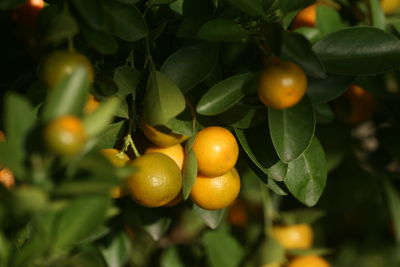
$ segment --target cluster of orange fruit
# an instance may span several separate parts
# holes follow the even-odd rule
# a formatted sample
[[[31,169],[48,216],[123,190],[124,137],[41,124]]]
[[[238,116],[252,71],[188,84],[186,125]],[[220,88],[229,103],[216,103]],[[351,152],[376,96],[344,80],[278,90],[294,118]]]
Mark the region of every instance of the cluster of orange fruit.
[[[112,197],[120,197],[128,194],[138,203],[144,206],[149,207],[172,206],[182,201],[182,186],[183,182],[182,171],[185,159],[185,149],[181,144],[189,138],[181,134],[169,133],[164,133],[143,122],[142,129],[145,135],[152,143],[142,155],[129,162],[129,157],[124,153],[115,149],[104,149],[100,152],[107,157],[116,166],[122,166],[127,163],[135,168],[135,172],[127,178],[123,187],[113,189]],[[224,128],[215,126],[205,128],[198,132],[193,145],[193,150],[196,156],[198,168],[198,173],[190,194],[192,201],[202,208],[210,210],[222,209],[233,203],[240,191],[240,177],[234,166],[237,160],[239,149],[235,138],[231,132]]]

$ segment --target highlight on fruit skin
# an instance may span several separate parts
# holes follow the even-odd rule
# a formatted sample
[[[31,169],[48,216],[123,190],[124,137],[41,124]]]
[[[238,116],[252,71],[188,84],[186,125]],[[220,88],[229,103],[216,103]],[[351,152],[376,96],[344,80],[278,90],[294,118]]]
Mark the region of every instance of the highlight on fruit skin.
[[[281,244],[283,248],[288,249],[307,249],[311,248],[313,242],[314,236],[312,228],[307,224],[295,224],[291,225],[277,225],[273,226],[271,234],[274,239]]]
[[[0,184],[1,184],[8,189],[14,187],[15,183],[15,179],[13,174],[11,170],[7,168],[3,168],[1,169],[0,170]]]
[[[185,157],[185,151],[182,145],[181,144],[177,144],[172,146],[167,147],[163,147],[157,146],[153,144],[154,145],[150,145],[145,151],[145,154],[150,153],[158,152],[164,154],[168,156],[175,161],[178,166],[180,170],[182,170]]]
[[[285,61],[281,61],[277,63],[272,63],[265,68],[259,75],[258,88],[258,97],[265,106],[276,109],[285,109],[293,106],[300,102],[307,90],[307,77],[302,69],[294,63]]]
[[[236,199],[239,194],[241,186],[240,178],[237,170],[234,168],[227,173],[220,176],[214,177],[209,177],[199,174],[196,179],[191,191],[190,196],[191,199],[195,204],[204,209],[211,210],[216,210],[224,208],[230,206]]]
[[[239,147],[235,137],[229,130],[219,126],[210,126],[212,127],[207,127],[199,131],[196,136],[193,146],[193,150],[196,156],[198,164],[198,170],[200,174],[211,177],[220,176],[230,171],[235,166],[239,153]]]
[[[150,142],[161,147],[167,147],[182,143],[190,137],[187,136],[172,132],[167,134],[160,131],[154,127],[141,120],[142,130],[144,134]]]

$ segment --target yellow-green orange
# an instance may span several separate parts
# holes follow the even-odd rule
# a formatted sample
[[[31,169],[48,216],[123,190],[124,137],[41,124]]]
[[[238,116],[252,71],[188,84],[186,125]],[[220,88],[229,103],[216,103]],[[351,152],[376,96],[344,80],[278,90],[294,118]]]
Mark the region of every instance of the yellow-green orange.
[[[183,165],[185,156],[185,152],[183,147],[181,144],[177,144],[172,146],[166,147],[160,147],[155,145],[151,145],[146,149],[145,154],[150,153],[158,152],[164,154],[168,156],[175,161],[179,168],[182,170]]]
[[[307,255],[305,256],[299,256],[290,261],[287,267],[330,267],[330,264],[323,258],[319,256],[313,255]]]
[[[272,234],[273,238],[277,241],[286,249],[308,249],[312,246],[313,240],[313,232],[311,227],[307,224],[295,224],[291,225],[287,225],[275,226],[272,229]]]

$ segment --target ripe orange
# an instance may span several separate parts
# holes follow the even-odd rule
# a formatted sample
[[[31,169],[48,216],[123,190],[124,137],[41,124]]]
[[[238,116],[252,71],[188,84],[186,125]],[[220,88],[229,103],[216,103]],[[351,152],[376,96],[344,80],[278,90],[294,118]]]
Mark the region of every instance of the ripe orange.
[[[140,204],[147,207],[157,207],[162,206],[170,202],[178,195],[182,188],[182,175],[180,170],[176,163],[169,157],[161,153],[149,153],[137,158],[130,163],[135,169],[134,173],[127,178],[127,188],[131,197]]]
[[[239,149],[237,142],[233,134],[228,130],[222,127],[216,126],[205,128],[198,132],[193,145],[193,150],[196,156],[198,164],[198,170],[201,174],[212,177],[222,175],[230,171],[236,163],[238,157]]]
[[[188,136],[180,135],[182,134],[172,133],[172,132],[167,134],[162,132],[158,130],[154,127],[142,121],[142,127],[143,132],[145,135],[152,143],[157,145],[161,147],[167,147],[182,143],[183,142],[188,139]]]
[[[120,168],[124,166],[129,160],[129,157],[124,153],[116,149],[112,148],[106,148],[108,149],[104,149],[100,150],[100,153],[110,161],[115,167]],[[119,198],[124,196],[127,194],[127,190],[122,186],[117,186],[112,189],[111,194],[112,198]]]
[[[344,94],[343,96],[333,103],[333,108],[338,118],[338,119],[350,124],[354,124],[362,122],[368,120],[372,116],[376,109],[377,103],[373,95],[369,92],[365,90],[361,87],[356,85],[352,85]]]
[[[14,10],[13,10],[11,14],[14,20],[21,24],[23,26],[29,28],[34,28],[39,15],[40,10],[42,10],[44,6],[44,1],[42,0],[27,0],[26,2]]]
[[[86,115],[91,113],[95,110],[96,110],[100,103],[92,94],[90,94],[86,103],[83,111]]]
[[[87,73],[87,79],[90,84],[94,78],[94,72],[93,67],[91,63],[87,57],[80,53],[75,51],[58,50],[49,54],[43,61],[41,65],[40,75],[42,80],[48,89],[53,89],[61,82],[70,74],[75,70],[80,67],[85,69]]]
[[[266,67],[264,71],[259,76],[258,95],[260,99],[266,106],[277,109],[284,109],[295,105],[301,100],[306,92],[307,86],[307,78],[303,70],[295,64],[290,62],[282,61],[278,63],[273,63]]]
[[[44,140],[50,150],[54,153],[58,155],[65,156],[71,156],[76,154],[80,152],[84,145],[86,141],[86,136],[84,127],[81,120],[79,118],[72,116],[63,116],[54,120],[47,125],[44,130]]]
[[[234,202],[238,195],[240,191],[241,184],[239,175],[235,168],[232,168],[229,172],[220,176],[214,177],[210,177],[204,176],[200,174],[197,176],[191,192],[190,196],[193,202],[199,206],[204,209],[211,210],[215,210],[224,208],[230,205]]]
[[[274,226],[272,230],[272,237],[277,241],[286,249],[308,249],[312,246],[313,240],[313,232],[311,227],[307,224],[296,224],[294,225],[278,226]]]
[[[311,5],[310,5],[303,9],[299,11],[293,21],[292,25],[292,29],[294,29],[302,27],[315,27],[316,19],[316,12],[317,4],[315,3]]]
[[[8,168],[4,168],[0,170],[0,183],[4,186],[9,189],[13,187],[15,185],[15,181],[13,173]]]
[[[385,14],[389,14],[393,13],[399,9],[400,5],[400,1],[398,0],[381,0],[381,4],[382,10],[383,10]]]
[[[330,267],[330,264],[323,258],[319,256],[313,255],[308,255],[304,256],[299,256],[293,259],[287,266],[288,267]]]
[[[155,145],[151,145],[145,150],[145,154],[150,153],[158,152],[164,154],[168,156],[175,161],[178,166],[180,170],[182,170],[185,156],[185,152],[183,147],[181,144],[177,144],[169,147],[160,147]]]

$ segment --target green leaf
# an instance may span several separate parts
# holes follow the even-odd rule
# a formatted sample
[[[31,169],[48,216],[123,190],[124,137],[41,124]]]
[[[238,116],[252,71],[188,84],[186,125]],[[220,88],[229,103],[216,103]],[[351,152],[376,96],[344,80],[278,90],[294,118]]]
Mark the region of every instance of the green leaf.
[[[92,47],[102,54],[109,55],[116,53],[118,49],[118,43],[114,36],[108,33],[104,32],[96,31],[88,27],[81,25],[80,26],[80,30],[82,34],[83,37],[88,45],[88,46]]]
[[[282,181],[286,174],[286,164],[280,163],[279,157],[277,155],[273,146],[271,138],[269,134],[268,129],[265,124],[256,127],[243,130],[235,129],[236,135],[242,147],[246,153],[255,165],[266,174],[272,178],[278,181]]]
[[[297,11],[304,8],[309,5],[314,3],[316,1],[314,0],[305,0],[299,1],[285,0],[281,0],[279,1],[281,12],[284,14],[286,14],[292,11]]]
[[[0,9],[3,10],[9,10],[17,7],[25,2],[25,0],[4,0],[0,1]]]
[[[388,180],[386,177],[384,180],[383,178],[383,187],[388,205],[389,206],[390,214],[393,224],[393,226],[395,237],[397,243],[400,243],[400,208],[399,210],[400,204],[400,196],[396,189],[394,187]]]
[[[309,78],[308,83],[307,94],[313,104],[317,104],[326,103],[331,101],[338,97],[346,90],[347,90],[349,85],[353,82],[354,78],[350,76],[328,75],[326,79],[321,79]]]
[[[183,95],[179,89],[175,84],[169,77],[162,73],[157,71],[152,71],[148,79],[145,97],[144,100],[144,106],[143,117],[146,122],[151,125],[162,125],[168,122],[172,118],[176,116],[180,113],[185,109],[185,100]]]
[[[313,47],[314,50],[321,59],[329,72],[344,75],[371,75],[385,72],[400,67],[400,40],[395,36],[376,28],[364,26],[358,27],[353,27],[332,33],[316,43]]]
[[[190,148],[186,154],[183,169],[183,184],[182,191],[183,199],[186,200],[189,196],[192,188],[195,182],[197,175],[197,160],[194,151]],[[186,149],[188,149],[187,146]]]
[[[178,247],[171,247],[164,250],[164,251],[161,257],[161,267],[185,267],[185,266],[180,258],[177,248]]]
[[[114,147],[114,146],[120,135],[124,125],[124,121],[121,121],[116,123],[107,125],[107,126],[104,130],[97,138],[98,140],[96,146],[98,149],[109,148]]]
[[[235,105],[226,111],[222,113],[215,116],[216,120],[217,120],[234,128],[245,129],[254,127],[259,125],[265,121],[266,117],[265,108],[260,106],[255,106],[243,104],[244,103],[240,102]]]
[[[209,21],[202,26],[199,30],[198,34],[199,38],[207,41],[216,42],[245,42],[251,33],[245,29],[238,24],[231,20],[225,19],[215,19]]]
[[[83,21],[92,28],[96,30],[100,31],[104,28],[105,24],[105,14],[100,1],[94,0],[87,0],[83,1],[79,0],[70,0],[73,6],[78,12]]]
[[[249,93],[249,88],[253,83],[255,79],[255,75],[252,73],[245,73],[243,74],[235,75],[220,82],[210,88],[202,97],[199,101],[196,108],[197,112],[202,115],[212,116],[223,112],[227,110],[239,102],[245,95]]]
[[[186,136],[190,136],[194,135],[196,129],[195,128],[195,119],[193,118],[194,114],[192,114],[192,109],[187,103],[184,111],[179,114],[175,117],[169,120],[165,125],[175,133],[178,133]]]
[[[131,254],[131,248],[132,250],[131,241],[129,238],[124,232],[121,232],[113,238],[113,239],[110,245],[101,249],[102,254],[106,262],[108,267],[121,267],[126,266]]]
[[[264,12],[263,0],[228,0],[231,4],[239,9],[245,13],[253,17],[265,17],[266,14]]]
[[[73,37],[79,32],[79,28],[77,23],[75,19],[66,12],[63,12],[58,14],[53,18],[48,26],[47,31],[44,38],[44,44],[54,43],[58,43]]]
[[[371,16],[372,26],[384,30],[386,25],[386,18],[381,6],[381,2],[378,0],[368,0],[369,7],[369,11]]]
[[[45,121],[49,121],[58,117],[68,115],[73,115],[77,116],[80,115],[85,104],[89,89],[89,87],[86,70],[83,68],[77,68],[60,83],[55,89],[50,91],[44,106],[43,110],[42,117]]]
[[[193,209],[201,218],[205,223],[206,225],[212,229],[216,229],[218,227],[222,220],[226,211],[226,209],[212,210],[207,210],[200,207],[193,203]]]
[[[124,4],[128,4],[132,5],[135,4],[141,0],[116,0],[116,1]]]
[[[212,267],[222,267],[220,266],[229,267],[238,267],[244,255],[243,249],[237,240],[232,237],[227,231],[219,230],[217,231],[209,231],[202,237],[202,241],[206,251],[207,259]]]
[[[280,243],[270,236],[266,239],[266,240],[260,247],[261,262],[266,265],[276,263],[282,263],[286,260],[285,257],[285,250]]]
[[[287,163],[299,157],[307,148],[310,144],[314,135],[315,126],[316,120],[312,105],[308,98],[304,97],[299,104],[287,109],[279,110],[269,108],[268,113],[269,125],[272,142],[279,157],[283,162]]]
[[[314,206],[318,201],[323,192],[326,183],[327,175],[325,156],[324,152],[317,138],[314,138],[311,144],[305,152],[299,157],[288,164],[288,169],[286,177],[284,181],[290,192],[301,202],[308,206]]]
[[[219,49],[218,45],[203,43],[201,44],[182,48],[177,51],[167,58],[161,68],[161,71],[171,78],[183,92],[187,92],[205,79],[213,70],[218,60]]]
[[[104,1],[104,2],[109,21],[109,26],[111,33],[125,41],[129,41],[133,42],[143,38],[147,35],[149,30],[147,26],[146,22],[139,10],[133,5],[127,5],[119,3],[115,1],[109,0]]]
[[[141,221],[142,222],[147,233],[151,236],[154,241],[159,241],[160,239],[168,229],[170,227],[172,220],[169,216],[166,216],[166,211],[162,209],[164,208],[153,209],[149,209],[140,207],[139,212],[140,217]]]
[[[325,215],[325,211],[316,209],[312,209],[306,208],[308,209],[300,209],[280,212],[280,219],[283,223],[287,225],[294,224],[311,224],[321,218]]]
[[[83,123],[88,137],[92,137],[98,135],[106,129],[108,125],[113,119],[113,115],[119,104],[120,100],[116,97],[111,97],[104,101],[103,101],[97,109],[84,118]]]
[[[317,7],[317,11],[316,24],[319,31],[320,37],[323,37],[331,33],[342,29],[346,26],[343,22],[338,12],[334,9],[330,7],[322,5],[318,5]]]
[[[124,97],[130,94],[131,94],[135,95],[136,87],[139,81],[140,73],[135,69],[129,66],[120,66],[115,69],[113,78],[118,87],[118,95],[122,97]]]
[[[92,234],[103,222],[107,208],[109,204],[109,200],[108,196],[99,196],[93,195],[83,197],[75,198],[71,203],[60,215],[56,226],[54,230],[54,247],[59,248],[67,248],[86,238]]]

